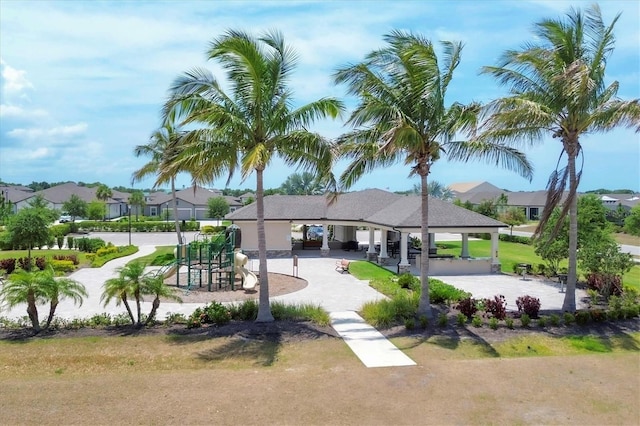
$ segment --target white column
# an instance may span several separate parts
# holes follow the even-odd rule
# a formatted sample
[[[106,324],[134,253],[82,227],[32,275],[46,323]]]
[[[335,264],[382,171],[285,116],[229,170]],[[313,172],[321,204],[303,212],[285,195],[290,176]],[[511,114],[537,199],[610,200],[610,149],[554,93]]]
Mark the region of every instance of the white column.
[[[380,245],[381,243],[380,254],[380,258],[384,258],[388,257],[387,248],[387,230],[382,228],[381,233],[381,238]]]
[[[329,250],[328,241],[328,236],[329,232],[328,227],[326,223],[323,223],[323,228],[322,245],[322,249],[327,250]]]
[[[436,249],[437,247],[436,248],[435,238],[435,234],[433,233],[429,233],[429,248],[432,249]]]
[[[376,253],[375,246],[375,230],[373,227],[369,227],[369,247],[367,251],[368,254],[374,254]]]
[[[500,273],[500,263],[499,259],[498,246],[499,236],[498,232],[493,232],[491,235],[491,259],[492,257],[491,266],[491,273]]]
[[[400,265],[404,265],[406,266],[410,265],[408,258],[408,237],[409,233],[405,232],[401,232],[400,251]]]
[[[469,253],[468,244],[468,234],[466,233],[462,233],[462,244],[461,253],[460,257],[466,259],[470,257]]]

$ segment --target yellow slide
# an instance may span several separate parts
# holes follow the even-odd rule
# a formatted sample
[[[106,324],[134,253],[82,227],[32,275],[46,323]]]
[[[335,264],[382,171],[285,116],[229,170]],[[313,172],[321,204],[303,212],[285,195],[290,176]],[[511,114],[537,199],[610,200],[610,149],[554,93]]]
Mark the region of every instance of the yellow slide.
[[[178,265],[176,264],[164,273],[164,279],[170,278],[171,277],[176,274],[176,273],[178,269]]]
[[[243,289],[248,290],[254,289],[258,282],[257,276],[252,272],[246,269],[244,265],[248,262],[248,257],[239,251],[235,252],[235,272],[242,276],[243,284]]]

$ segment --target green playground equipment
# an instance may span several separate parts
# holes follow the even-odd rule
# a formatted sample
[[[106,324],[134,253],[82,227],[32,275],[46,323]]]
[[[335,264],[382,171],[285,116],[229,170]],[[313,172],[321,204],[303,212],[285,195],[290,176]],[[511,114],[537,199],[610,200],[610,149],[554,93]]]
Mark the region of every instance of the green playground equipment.
[[[235,250],[239,243],[239,229],[231,227],[224,232],[201,237],[197,236],[195,240],[188,244],[177,244],[176,249],[176,260],[163,266],[166,276],[170,276],[171,271],[175,274],[181,266],[187,266],[187,281],[186,286],[188,291],[196,287],[202,287],[206,285],[208,291],[235,289],[235,273],[234,264]],[[180,275],[176,274],[176,285],[180,289]]]

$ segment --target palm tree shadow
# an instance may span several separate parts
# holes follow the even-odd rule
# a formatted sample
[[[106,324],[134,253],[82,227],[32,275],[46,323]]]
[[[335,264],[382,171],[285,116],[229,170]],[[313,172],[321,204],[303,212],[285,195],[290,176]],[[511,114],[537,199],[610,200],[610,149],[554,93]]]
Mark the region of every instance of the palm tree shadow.
[[[223,344],[196,354],[198,359],[205,362],[222,362],[231,359],[237,361],[241,360],[252,361],[254,365],[266,366],[270,366],[274,365],[278,358],[278,354],[282,345],[280,339],[268,339],[264,340],[258,339],[252,339],[242,336],[236,336]]]

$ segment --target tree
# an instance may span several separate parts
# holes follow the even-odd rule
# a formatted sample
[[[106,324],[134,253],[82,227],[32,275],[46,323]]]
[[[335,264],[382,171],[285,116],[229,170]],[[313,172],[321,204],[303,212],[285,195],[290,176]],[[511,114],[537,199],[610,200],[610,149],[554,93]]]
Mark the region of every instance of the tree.
[[[483,199],[474,209],[474,211],[485,216],[497,219],[498,214],[498,210],[497,205],[494,199]]]
[[[153,133],[148,144],[135,146],[134,153],[136,157],[145,156],[151,156],[150,161],[134,172],[132,176],[132,181],[138,181],[154,174],[157,178],[153,188],[156,188],[168,182],[170,183],[173,206],[173,215],[178,244],[183,244],[177,210],[177,204],[175,184],[175,179],[178,173],[186,170],[176,167],[175,159],[181,148],[181,139],[185,133],[177,130],[173,124],[168,123]],[[166,217],[168,221],[168,211]]]
[[[633,235],[640,236],[640,204],[638,204],[632,208],[629,215],[625,218],[624,225],[624,229],[626,233]]]
[[[160,305],[160,299],[163,298],[173,300],[182,303],[182,299],[173,292],[173,289],[168,286],[164,283],[164,276],[162,275],[155,276],[149,275],[145,275],[142,279],[142,290],[143,294],[155,296],[152,304],[152,308],[149,315],[146,320],[145,324],[150,324],[155,318],[157,310]]]
[[[88,203],[80,198],[77,194],[72,194],[68,201],[63,203],[63,210],[67,212],[71,217],[72,222],[75,222],[75,219],[79,217],[86,217],[88,213]]]
[[[129,198],[129,202],[130,206],[135,206],[136,208],[136,222],[138,222],[139,218],[139,211],[144,208],[146,204],[144,192],[140,190],[136,190],[131,194]]]
[[[540,237],[556,206],[561,206],[561,216],[569,216],[569,261],[567,287],[562,310],[574,312],[576,308],[575,293],[577,274],[577,261],[576,252],[578,243],[577,192],[582,170],[576,170],[576,159],[584,154],[580,136],[587,133],[605,131],[621,125],[640,129],[640,106],[637,100],[625,101],[617,98],[619,84],[616,80],[605,86],[606,63],[614,48],[614,26],[620,15],[616,16],[610,26],[605,26],[598,6],[594,5],[584,13],[577,9],[572,9],[564,20],[544,19],[535,25],[535,42],[528,42],[521,51],[506,51],[497,66],[483,67],[483,73],[493,75],[501,84],[510,87],[510,95],[492,102],[486,107],[487,119],[481,130],[480,138],[498,141],[511,141],[531,144],[541,141],[547,131],[561,142],[561,155],[566,155],[566,167],[555,171],[550,177],[547,188],[547,200],[535,235]],[[549,235],[550,243],[561,229],[557,229]],[[568,181],[568,195],[563,202],[562,197]]]
[[[107,202],[113,195],[112,190],[107,186],[103,184],[100,184],[96,190],[96,198],[104,203],[104,220],[106,220],[107,214]]]
[[[104,213],[106,207],[104,202],[98,200],[94,200],[87,204],[87,218],[91,220],[99,220],[104,217]]]
[[[140,262],[135,261],[129,263],[126,265],[117,269],[119,276],[126,284],[126,293],[133,296],[136,302],[137,314],[137,319],[136,324],[141,326],[141,312],[142,290],[145,264]]]
[[[38,208],[30,207],[19,210],[16,214],[11,216],[8,222],[7,227],[12,245],[17,246],[26,246],[28,250],[29,265],[31,263],[31,248],[38,247],[48,244],[50,234],[48,226],[49,222],[45,212]]]
[[[499,215],[499,220],[510,226],[510,235],[512,235],[513,227],[522,224],[526,223],[526,216],[522,208],[515,207],[508,208],[504,213]]]
[[[452,201],[454,197],[454,193],[449,187],[438,181],[432,180],[428,182],[428,186],[427,191],[430,197],[439,199],[445,201]],[[415,184],[411,192],[419,195],[421,192],[421,184]]]
[[[27,313],[33,328],[37,333],[41,330],[37,307],[37,303],[42,303],[46,301],[46,291],[39,284],[36,273],[32,273],[22,270],[18,270],[9,276],[7,281],[0,290],[0,299],[5,306],[11,308],[23,303],[27,303]]]
[[[38,210],[48,223],[53,223],[58,217],[58,213],[56,210],[49,208],[49,204],[44,198],[43,194],[37,194],[29,200],[28,205],[29,207]]]
[[[230,210],[229,204],[224,197],[221,196],[217,197],[209,198],[207,202],[208,204],[208,217],[216,219],[223,218]]]
[[[304,171],[314,170],[320,176],[330,176],[333,159],[331,143],[320,135],[306,130],[317,119],[338,116],[343,109],[342,103],[336,99],[324,98],[292,109],[292,92],[288,86],[288,80],[295,66],[295,54],[278,32],[268,32],[257,38],[241,31],[229,31],[209,44],[208,58],[217,61],[226,72],[227,83],[221,85],[208,70],[200,68],[193,69],[177,79],[171,88],[172,96],[165,106],[165,116],[170,121],[179,118],[191,126],[201,126],[189,132],[175,165],[190,170],[194,182],[209,183],[226,173],[230,179],[238,167],[244,179],[255,172],[260,292],[257,322],[273,321],[269,301],[266,240],[264,224],[264,173],[274,157],[281,157],[287,166],[298,166]]]
[[[0,191],[0,224],[5,224],[7,219],[13,212],[13,204],[8,198],[8,193],[4,191]]]
[[[317,177],[310,172],[304,172],[302,173],[295,173],[288,176],[280,188],[284,194],[291,195],[321,195],[324,191],[324,187]]]
[[[45,329],[48,329],[53,319],[57,307],[60,301],[67,298],[73,300],[74,304],[81,306],[83,302],[83,298],[88,296],[85,287],[80,283],[72,279],[63,277],[59,278],[55,277],[53,268],[51,267],[42,271],[35,272],[37,284],[44,294],[43,298],[49,301],[50,305],[49,314],[46,322]]]
[[[128,300],[131,290],[129,281],[119,273],[118,277],[108,279],[103,286],[103,292],[101,296],[101,300],[105,306],[114,299],[118,307],[121,303],[123,303],[129,316],[132,324],[135,324],[135,319],[131,310]]]
[[[444,152],[453,160],[468,160],[475,157],[493,161],[529,176],[532,170],[523,154],[504,145],[481,142],[454,141],[454,137],[458,132],[469,133],[475,129],[479,105],[454,103],[447,107],[445,96],[454,71],[459,64],[462,43],[442,42],[444,54],[441,69],[433,44],[421,36],[399,31],[395,31],[384,37],[387,47],[369,53],[363,62],[340,69],[335,74],[335,82],[348,84],[348,92],[359,97],[359,102],[347,122],[356,129],[338,138],[342,155],[352,160],[340,178],[341,187],[348,188],[366,172],[401,161],[410,166],[410,176],[418,175],[420,179],[422,211],[421,224],[421,241],[428,241],[428,176],[434,163]],[[420,266],[421,292],[418,314],[433,317],[429,299],[428,261],[423,261]],[[422,259],[428,259],[428,244],[422,244]]]

